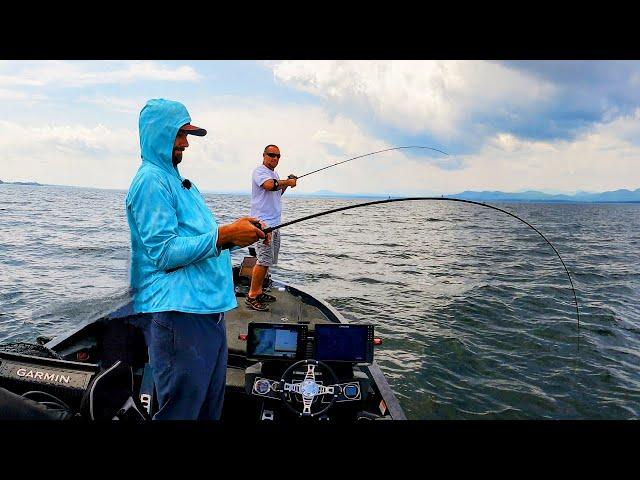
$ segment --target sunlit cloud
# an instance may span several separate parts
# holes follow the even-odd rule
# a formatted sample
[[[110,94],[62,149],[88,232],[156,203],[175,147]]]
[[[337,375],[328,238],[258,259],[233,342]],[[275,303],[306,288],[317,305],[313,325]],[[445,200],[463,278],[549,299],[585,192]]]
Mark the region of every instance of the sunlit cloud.
[[[80,97],[77,101],[99,106],[100,107],[117,112],[131,114],[138,114],[140,110],[140,102],[133,99],[114,97],[106,97],[102,96],[100,97]]]
[[[45,183],[85,186],[99,186],[105,188],[119,188],[125,184],[127,175],[132,170],[129,166],[133,159],[139,158],[139,144],[136,131],[114,130],[102,125],[90,127],[79,125],[27,125],[0,120],[0,179],[14,181],[34,181]]]
[[[429,133],[446,137],[460,136],[475,116],[498,117],[508,120],[529,111],[534,111],[552,100],[556,91],[553,84],[499,64],[476,61],[284,61],[270,64],[278,81],[320,97],[333,104],[353,110],[371,111],[377,120],[412,133]]]
[[[45,61],[41,62],[20,62],[16,64],[18,68],[10,68],[6,65],[0,64],[0,87],[14,87],[18,86],[31,87],[55,86],[62,87],[81,87],[93,85],[122,84],[145,81],[186,82],[193,82],[198,81],[202,78],[193,67],[185,65],[174,67],[170,67],[154,61],[124,62],[100,62],[96,61],[86,62]]]
[[[23,102],[30,102],[38,100],[43,100],[47,99],[47,96],[40,94],[33,95],[23,91],[10,89],[4,89],[0,88],[0,101],[14,102],[18,101]]]
[[[202,190],[250,192],[250,173],[261,161],[262,148],[271,142],[280,146],[283,156],[277,171],[284,177],[291,172],[300,175],[349,158],[397,146],[423,144],[450,152],[449,156],[425,150],[402,150],[369,156],[305,177],[289,195],[327,190],[345,193],[406,194],[449,194],[469,190],[599,191],[640,187],[640,94],[635,93],[640,76],[640,62],[554,64],[550,62],[467,62],[461,61],[355,62],[323,61],[247,62],[240,65],[244,78],[238,79],[224,70],[225,63],[99,62],[0,62],[0,180],[21,181],[126,189],[140,163],[137,117],[147,98],[179,93],[195,124],[208,129],[207,137],[193,137],[179,170]],[[197,83],[197,88],[167,90],[174,80]],[[215,89],[202,80],[218,78]],[[263,83],[254,85],[251,67]]]
[[[514,191],[527,190],[561,190],[571,192],[582,190],[597,192],[625,188],[633,190],[639,187],[640,146],[637,139],[640,134],[640,109],[631,114],[611,122],[599,124],[572,140],[542,141],[533,141],[502,133],[490,138],[479,152],[465,158],[467,168],[463,171],[451,173],[449,184],[453,189],[464,184],[466,189]]]

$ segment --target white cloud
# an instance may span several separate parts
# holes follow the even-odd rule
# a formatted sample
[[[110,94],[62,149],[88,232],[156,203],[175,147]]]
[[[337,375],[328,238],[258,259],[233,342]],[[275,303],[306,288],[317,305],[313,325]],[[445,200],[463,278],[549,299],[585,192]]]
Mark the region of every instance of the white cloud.
[[[45,183],[101,187],[106,188],[121,188],[128,183],[137,166],[135,160],[139,155],[137,132],[124,129],[114,130],[102,125],[90,127],[79,125],[27,125],[0,120],[0,179],[7,181],[34,181]]]
[[[169,67],[154,61],[110,62],[99,61],[79,62],[51,61],[39,61],[37,62],[16,62],[0,64],[0,87],[40,87],[51,85],[69,87],[77,87],[106,84],[119,84],[143,81],[189,82],[199,81],[202,77],[190,66]]]
[[[77,101],[97,105],[106,109],[122,113],[133,114],[138,115],[141,109],[141,104],[145,104],[137,99],[114,97],[94,96],[96,97],[80,97]]]
[[[250,191],[250,178],[252,170],[262,162],[262,152],[265,145],[273,143],[279,145],[283,156],[277,170],[283,178],[290,173],[300,175],[354,156],[392,147],[386,143],[368,135],[354,121],[339,115],[331,118],[322,108],[303,105],[278,105],[239,99],[223,101],[216,99],[207,103],[220,106],[216,110],[202,108],[190,111],[194,124],[208,128],[207,137],[190,139],[190,147],[181,166],[182,174],[196,181],[200,188],[215,190],[237,190]],[[397,170],[396,187],[401,187],[405,180],[400,172],[416,162],[406,160],[403,152],[391,152],[356,160],[348,164],[325,170],[301,180],[296,192],[309,193],[319,190],[332,190],[345,192],[362,191],[382,191],[390,185],[386,175],[390,169]],[[405,166],[394,167],[396,161]]]
[[[180,168],[183,176],[192,179],[202,190],[231,190],[250,191],[250,173],[262,160],[262,148],[271,142],[280,145],[283,156],[278,171],[283,177],[292,172],[301,174],[351,157],[392,146],[366,135],[352,120],[341,116],[330,117],[321,109],[304,106],[271,104],[235,99],[213,99],[207,104],[219,106],[214,109],[209,108],[189,109],[194,123],[208,129],[207,137],[189,137],[190,144]],[[89,186],[104,188],[127,188],[140,163],[138,132],[134,129],[116,129],[100,124],[91,125],[29,124],[0,121],[0,179],[7,181],[36,181],[43,183]],[[390,184],[397,188],[404,186],[403,171],[415,162],[406,160],[402,152],[390,152],[329,169],[304,179],[295,191],[307,193],[323,189],[346,192],[357,191],[382,191],[390,185],[386,174],[392,172],[396,179]]]
[[[552,142],[523,140],[508,134],[501,133],[489,139],[481,151],[465,158],[467,169],[451,173],[444,184],[452,191],[466,189],[515,191],[527,189],[543,190],[548,189],[570,192],[581,190],[594,191],[604,191],[625,188],[633,190],[640,187],[640,146],[634,143],[640,136],[640,109],[633,114],[608,123],[598,124],[571,141],[560,140]]]
[[[39,94],[33,95],[27,93],[19,90],[9,89],[4,89],[0,88],[0,101],[10,101],[31,102],[34,100],[44,100],[48,97]]]
[[[292,193],[311,193],[318,190],[359,193],[406,194],[456,193],[465,190],[492,190],[515,191],[527,189],[573,191],[580,190],[599,191],[640,187],[640,147],[635,143],[640,136],[640,110],[631,115],[595,126],[572,141],[531,141],[503,132],[489,138],[479,151],[471,155],[445,157],[434,152],[412,151],[395,151],[355,160],[304,178]],[[251,171],[260,163],[262,148],[269,143],[279,144],[283,155],[277,170],[283,177],[292,172],[299,175],[356,156],[394,146],[372,136],[351,119],[341,115],[331,116],[321,108],[304,105],[268,103],[254,99],[212,98],[195,106],[187,105],[194,123],[209,130],[207,137],[189,137],[190,146],[180,167],[182,175],[193,180],[201,190],[249,191]],[[138,131],[134,129],[113,128],[107,125],[22,124],[0,121],[0,180],[32,180],[49,183],[126,189],[140,162]],[[435,159],[444,163],[462,161],[464,169],[444,170],[425,158]]]
[[[101,150],[110,149],[116,151],[120,151],[117,146],[122,144],[123,138],[130,136],[130,132],[124,130],[114,131],[100,124],[93,127],[89,127],[78,125],[44,125],[40,126],[24,125],[0,120],[0,129],[5,133],[0,139],[0,148],[6,149],[12,147],[24,148],[42,146],[39,148],[47,148],[57,145],[63,145],[81,150]]]
[[[508,118],[528,109],[539,108],[541,103],[551,100],[556,91],[555,87],[549,82],[499,64],[481,61],[284,61],[267,63],[273,70],[275,78],[282,83],[323,98],[339,108],[355,108],[361,111],[372,111],[378,120],[411,133],[428,133],[450,137],[464,133],[462,129],[474,114],[494,115]]]

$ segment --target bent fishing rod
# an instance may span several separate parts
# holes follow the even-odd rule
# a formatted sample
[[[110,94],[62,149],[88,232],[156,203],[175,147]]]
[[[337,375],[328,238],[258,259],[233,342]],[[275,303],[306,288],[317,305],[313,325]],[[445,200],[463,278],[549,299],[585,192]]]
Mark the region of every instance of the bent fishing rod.
[[[569,279],[575,302],[578,325],[578,351],[580,344],[580,323],[579,308],[575,290],[568,268],[557,250],[551,243],[539,230],[523,219],[512,213],[497,207],[484,203],[464,199],[441,197],[408,197],[404,198],[397,198],[373,201],[359,204],[342,207],[310,215],[271,227],[260,229],[266,234],[280,228],[329,214],[372,205],[396,202],[411,201],[450,201],[477,205],[495,210],[506,214],[522,222],[539,234],[553,250],[560,260],[566,272]],[[259,228],[261,226],[255,225]]]
[[[357,159],[376,154],[394,150],[418,148],[419,149],[427,149],[439,152],[445,155],[450,155],[445,152],[431,147],[423,146],[400,146],[369,153],[351,158],[343,161],[338,162],[333,164],[304,174],[299,176],[289,175],[289,178],[294,178],[299,179],[304,177],[335,166],[341,164]]]

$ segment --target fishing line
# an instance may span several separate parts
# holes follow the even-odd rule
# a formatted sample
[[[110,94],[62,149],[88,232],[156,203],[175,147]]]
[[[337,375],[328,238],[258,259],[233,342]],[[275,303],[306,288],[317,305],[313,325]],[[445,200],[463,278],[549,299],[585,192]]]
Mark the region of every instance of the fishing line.
[[[369,153],[351,158],[343,161],[339,162],[333,164],[304,174],[299,176],[289,176],[289,178],[295,178],[299,179],[317,172],[330,168],[334,166],[354,160],[360,158],[376,154],[394,150],[416,148],[423,149],[427,149],[439,152],[444,154],[449,156],[449,154],[443,151],[433,148],[424,146],[400,146]]]
[[[329,210],[310,215],[271,227],[263,229],[264,233],[269,233],[277,229],[322,216],[338,212],[372,205],[396,202],[433,200],[434,201],[450,201],[477,205],[495,210],[506,214],[522,222],[539,234],[553,250],[560,260],[566,272],[569,279],[575,302],[578,325],[578,352],[580,345],[580,321],[579,310],[576,292],[568,269],[565,263],[557,250],[545,236],[537,229],[529,223],[516,215],[500,208],[484,203],[463,199],[440,197],[408,197],[404,198],[398,198],[373,201]]]

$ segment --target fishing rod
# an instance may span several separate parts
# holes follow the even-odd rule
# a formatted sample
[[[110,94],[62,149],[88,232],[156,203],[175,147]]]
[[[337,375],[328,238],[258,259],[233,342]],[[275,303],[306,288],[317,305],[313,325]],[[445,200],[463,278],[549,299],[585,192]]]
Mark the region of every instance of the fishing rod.
[[[427,149],[439,152],[444,154],[449,156],[449,154],[445,152],[431,147],[421,146],[400,146],[369,153],[351,158],[343,161],[338,162],[333,164],[304,174],[299,176],[291,175],[290,174],[289,178],[294,178],[299,179],[317,172],[330,168],[334,166],[354,160],[360,158],[376,154],[394,150],[416,148],[423,149]]]
[[[436,201],[450,201],[477,205],[495,210],[506,214],[522,222],[539,234],[553,250],[560,260],[566,272],[570,282],[575,302],[578,325],[578,351],[580,346],[580,321],[579,310],[576,292],[568,269],[565,263],[557,250],[545,236],[537,229],[529,223],[516,215],[500,208],[484,203],[464,199],[441,197],[408,197],[404,198],[397,198],[373,201],[329,210],[310,215],[271,227],[262,229],[265,234],[269,233],[277,229],[311,219],[338,212],[372,205],[396,202],[411,201],[425,201],[429,200]],[[256,227],[260,228],[259,223]]]

